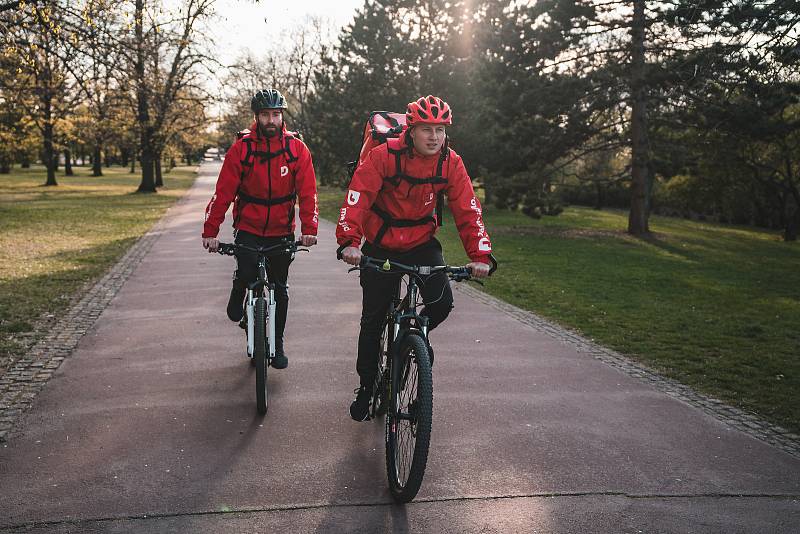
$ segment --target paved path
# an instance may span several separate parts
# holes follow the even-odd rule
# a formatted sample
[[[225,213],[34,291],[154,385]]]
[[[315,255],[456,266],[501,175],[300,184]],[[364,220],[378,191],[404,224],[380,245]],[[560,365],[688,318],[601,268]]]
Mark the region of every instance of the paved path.
[[[270,373],[271,412],[263,420],[255,414],[252,370],[242,353],[243,335],[223,316],[233,260],[203,252],[198,242],[202,211],[212,189],[217,167],[208,165],[186,199],[169,212],[160,237],[75,350],[57,370],[0,449],[0,532],[528,532],[623,533],[748,532],[793,533],[800,532],[800,460],[734,429],[707,414],[457,291],[455,312],[432,337],[437,349],[432,455],[418,501],[406,506],[392,505],[386,490],[381,424],[350,422],[346,412],[356,380],[353,363],[360,297],[357,277],[334,260],[333,225],[322,223],[321,244],[297,259],[291,271],[290,323],[286,335],[291,367]]]

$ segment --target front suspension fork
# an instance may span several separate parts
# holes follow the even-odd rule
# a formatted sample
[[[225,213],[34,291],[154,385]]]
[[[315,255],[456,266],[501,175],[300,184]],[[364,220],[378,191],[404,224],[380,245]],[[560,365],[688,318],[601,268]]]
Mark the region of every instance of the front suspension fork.
[[[276,311],[276,304],[274,296],[274,288],[270,288],[268,292],[267,309],[267,327],[266,331],[267,333],[268,357],[273,358],[275,354],[275,344],[271,341],[275,339],[275,323],[274,319]],[[254,327],[255,319],[254,314],[255,306],[255,302],[258,297],[252,289],[248,289],[247,294],[246,306],[247,326],[247,349],[248,355],[253,356],[254,352]]]

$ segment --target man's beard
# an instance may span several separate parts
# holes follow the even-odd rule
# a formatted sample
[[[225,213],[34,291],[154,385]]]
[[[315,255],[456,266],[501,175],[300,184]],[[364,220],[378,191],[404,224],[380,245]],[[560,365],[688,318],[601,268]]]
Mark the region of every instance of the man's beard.
[[[277,126],[271,124],[267,126],[265,126],[259,123],[258,127],[260,133],[264,136],[269,138],[273,137],[277,134],[279,130]]]

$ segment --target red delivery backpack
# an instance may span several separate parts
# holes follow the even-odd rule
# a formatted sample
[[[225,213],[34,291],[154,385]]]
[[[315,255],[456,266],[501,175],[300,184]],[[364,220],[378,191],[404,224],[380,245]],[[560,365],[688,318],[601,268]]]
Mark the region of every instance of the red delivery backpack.
[[[401,113],[382,111],[372,111],[365,124],[363,135],[362,147],[356,160],[348,163],[349,174],[351,179],[357,167],[366,157],[369,152],[375,147],[386,142],[389,139],[399,137],[407,126],[405,113]]]

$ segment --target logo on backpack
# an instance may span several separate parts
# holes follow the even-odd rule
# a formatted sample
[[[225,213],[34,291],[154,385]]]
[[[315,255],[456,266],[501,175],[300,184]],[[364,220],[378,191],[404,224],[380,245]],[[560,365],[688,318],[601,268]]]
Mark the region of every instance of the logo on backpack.
[[[348,197],[348,204],[352,206],[356,205],[357,204],[360,197],[360,192],[352,190],[349,190]]]
[[[287,175],[289,171],[288,166],[285,165],[280,167],[280,173],[281,177],[283,177]]]

